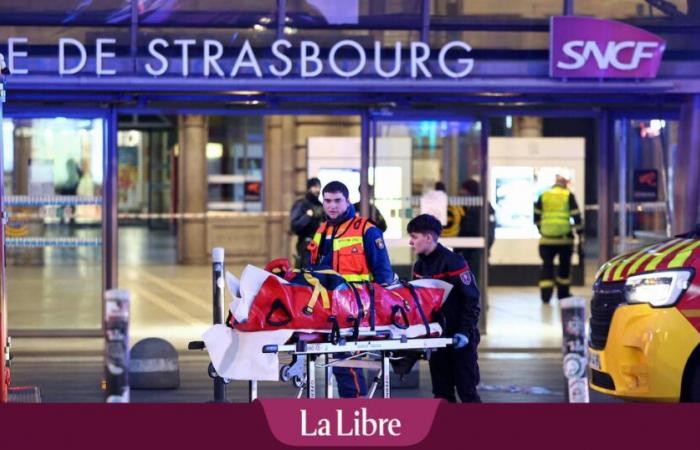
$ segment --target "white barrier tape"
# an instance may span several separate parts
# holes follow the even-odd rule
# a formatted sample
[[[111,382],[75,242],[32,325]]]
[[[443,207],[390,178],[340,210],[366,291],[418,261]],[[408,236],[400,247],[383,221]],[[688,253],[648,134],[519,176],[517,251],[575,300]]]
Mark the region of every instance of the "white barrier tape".
[[[51,205],[58,206],[81,205],[102,205],[102,197],[84,196],[73,196],[39,195],[11,195],[5,197],[5,206],[38,206]]]
[[[665,211],[667,207],[666,202],[641,202],[637,203],[633,202],[625,203],[625,210],[629,212],[661,212]],[[599,205],[595,204],[587,205],[583,208],[587,211],[599,211]],[[615,212],[619,212],[620,208],[619,203],[615,203],[613,208]]]
[[[30,237],[24,238],[6,238],[6,247],[30,247],[34,248],[41,247],[100,247],[102,243],[101,239],[79,238],[52,238]]]
[[[252,217],[250,218],[263,217],[279,217],[284,218],[289,216],[289,212],[270,211],[272,212],[217,212],[195,213],[118,213],[118,219],[136,219],[141,220],[156,219],[163,220],[186,219],[231,218]],[[24,221],[41,220],[47,218],[59,218],[54,214],[20,213],[8,211],[8,216],[15,221]]]

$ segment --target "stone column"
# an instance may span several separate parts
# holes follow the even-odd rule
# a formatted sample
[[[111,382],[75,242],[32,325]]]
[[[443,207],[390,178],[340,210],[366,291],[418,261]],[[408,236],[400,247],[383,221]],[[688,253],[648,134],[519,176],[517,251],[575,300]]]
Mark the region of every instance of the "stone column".
[[[16,123],[14,135],[14,167],[4,169],[8,170],[12,170],[13,176],[13,188],[11,193],[14,195],[28,195],[29,173],[31,161],[32,139],[32,125],[31,120],[21,120]]]
[[[514,125],[515,129],[514,135],[518,137],[541,137],[542,135],[543,122],[541,117],[523,116],[516,116],[514,119]]]
[[[178,211],[182,213],[205,213],[207,209],[207,199],[208,195],[207,186],[206,145],[208,139],[208,121],[205,116],[195,115],[187,115],[178,117],[179,154],[178,163],[178,191]],[[179,219],[178,224],[178,262],[186,264],[201,264],[206,263],[208,259],[206,218],[202,217],[195,218]]]
[[[288,226],[288,217],[278,214],[288,210],[285,200],[291,193],[291,175],[290,170],[294,167],[287,161],[291,154],[286,147],[290,143],[285,141],[283,134],[285,116],[270,116],[265,118],[264,175],[265,184],[264,195],[265,210],[271,214],[267,219],[268,254],[267,259],[272,259],[287,256]]]
[[[678,147],[672,160],[673,179],[672,206],[672,234],[683,233],[694,229],[697,222],[698,212],[699,191],[700,187],[697,182],[697,176],[700,171],[700,95],[696,94],[687,97],[681,107]]]

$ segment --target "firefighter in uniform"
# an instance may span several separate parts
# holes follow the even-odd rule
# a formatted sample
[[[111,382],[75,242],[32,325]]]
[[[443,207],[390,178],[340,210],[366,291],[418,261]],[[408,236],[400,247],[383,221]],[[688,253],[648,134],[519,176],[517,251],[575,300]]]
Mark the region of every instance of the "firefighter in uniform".
[[[479,300],[480,294],[474,277],[463,257],[447,249],[437,241],[443,227],[436,218],[428,214],[421,214],[410,221],[406,227],[410,237],[409,243],[419,257],[413,268],[413,279],[430,278],[439,279],[450,283],[453,287],[440,311],[442,318],[437,318],[444,326],[444,335],[455,339],[455,345],[432,352],[429,363],[434,397],[456,402],[455,389],[461,402],[481,402],[476,388],[480,379],[478,363],[477,348],[480,338],[478,327],[480,308]]]
[[[534,207],[534,221],[541,235],[539,247],[540,256],[543,262],[539,284],[542,302],[549,303],[556,284],[557,290],[557,298],[561,299],[570,296],[571,279],[570,274],[574,240],[573,232],[581,234],[581,215],[575,198],[572,192],[567,188],[568,180],[557,174],[555,185],[540,195]],[[554,278],[554,259],[558,254],[559,260],[558,275]]]
[[[312,270],[335,270],[348,282],[362,282],[371,281],[386,285],[393,283],[397,280],[391,268],[389,257],[384,242],[382,232],[366,218],[355,215],[355,209],[349,201],[349,193],[347,187],[339,181],[331,181],[322,190],[324,212],[327,220],[320,225],[309,245],[309,260],[306,266]],[[334,367],[333,372],[336,378],[340,397],[347,398],[367,395],[367,385],[361,369]]]

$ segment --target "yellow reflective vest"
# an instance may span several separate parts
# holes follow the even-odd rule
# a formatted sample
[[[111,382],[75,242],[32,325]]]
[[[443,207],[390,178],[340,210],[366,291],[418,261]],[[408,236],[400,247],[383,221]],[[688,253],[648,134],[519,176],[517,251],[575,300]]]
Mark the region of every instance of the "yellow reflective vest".
[[[574,195],[567,189],[556,185],[542,194],[535,205],[534,216],[536,225],[537,225],[541,235],[540,243],[546,245],[563,245],[573,243],[573,235],[572,230],[580,228],[581,224],[581,217]],[[572,218],[575,225],[572,226]]]

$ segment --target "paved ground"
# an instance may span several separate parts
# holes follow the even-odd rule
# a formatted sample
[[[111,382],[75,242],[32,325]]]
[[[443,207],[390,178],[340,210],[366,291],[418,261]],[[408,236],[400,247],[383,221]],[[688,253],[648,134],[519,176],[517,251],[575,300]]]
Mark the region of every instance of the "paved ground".
[[[480,392],[484,402],[563,402],[564,383],[561,373],[561,355],[549,352],[521,353],[483,352],[480,361],[482,377]],[[12,367],[12,379],[15,386],[40,386],[43,402],[103,402],[103,394],[101,390],[102,370],[101,356],[92,352],[73,352],[69,354],[16,354]],[[206,374],[207,358],[201,353],[195,353],[180,355],[181,387],[175,390],[133,390],[132,402],[206,402],[212,400],[212,381]],[[419,388],[395,389],[391,392],[393,397],[431,397],[430,378],[426,362],[421,361]],[[288,383],[265,382],[260,385],[260,397],[293,397],[298,392]],[[235,402],[247,401],[247,382],[234,382],[227,387],[228,400]],[[592,402],[609,402],[610,398],[592,393]],[[323,380],[322,374],[319,370],[317,378]],[[319,389],[323,382],[319,381]]]

